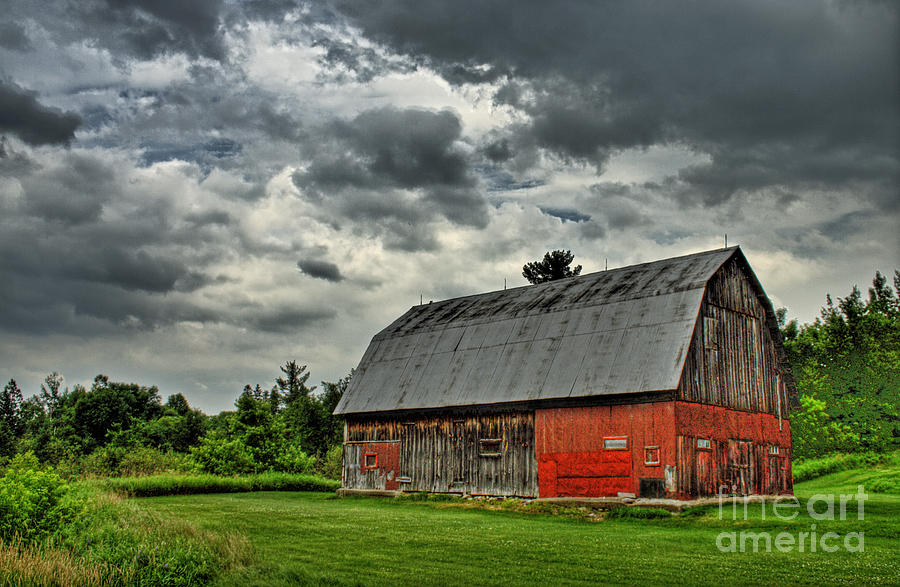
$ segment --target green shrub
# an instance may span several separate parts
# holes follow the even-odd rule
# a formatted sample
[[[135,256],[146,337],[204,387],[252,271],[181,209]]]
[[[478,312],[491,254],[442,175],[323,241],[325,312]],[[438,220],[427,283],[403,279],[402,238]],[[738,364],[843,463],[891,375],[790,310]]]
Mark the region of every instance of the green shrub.
[[[671,517],[672,513],[664,509],[656,508],[630,507],[621,507],[610,510],[607,514],[607,519],[652,519],[667,518]]]
[[[232,475],[255,472],[257,465],[250,450],[240,439],[229,440],[226,434],[219,430],[214,430],[201,438],[200,444],[192,449],[192,456],[202,471],[213,474],[222,475]]]
[[[307,454],[301,449],[299,444],[287,444],[275,457],[275,461],[274,465],[276,470],[281,472],[301,474],[311,473],[315,470],[316,458]]]
[[[77,508],[74,502],[66,499],[68,485],[52,470],[42,470],[35,456],[31,453],[15,456],[7,467],[4,475],[0,480],[0,539],[11,540],[15,534],[24,540],[35,540],[45,537],[73,518]]]
[[[342,476],[342,471],[343,467],[342,458],[343,454],[342,445],[338,444],[330,448],[326,453],[324,458],[319,461],[318,473],[327,478],[340,480]]]

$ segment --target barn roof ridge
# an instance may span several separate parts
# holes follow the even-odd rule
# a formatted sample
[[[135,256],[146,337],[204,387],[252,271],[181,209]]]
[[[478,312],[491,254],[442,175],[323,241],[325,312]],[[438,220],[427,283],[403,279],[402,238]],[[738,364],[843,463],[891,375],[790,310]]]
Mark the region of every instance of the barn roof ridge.
[[[595,271],[588,273],[558,279],[537,284],[528,284],[502,289],[450,297],[440,300],[411,306],[410,309],[431,305],[500,293],[556,286],[560,286],[569,281],[610,274],[627,270],[631,270],[645,266],[686,259],[693,257],[699,257],[729,251],[733,252],[741,249],[739,245],[733,245],[726,248],[712,249],[651,261],[642,262],[611,269]]]
[[[424,328],[448,328],[458,325],[475,325],[488,323],[496,320],[495,316],[489,315],[479,318],[471,318],[462,323],[458,323],[455,316],[442,320],[424,322],[402,330],[403,319],[422,311],[426,311],[468,300],[484,299],[493,296],[514,298],[517,293],[536,292],[535,298],[546,289],[563,289],[578,281],[602,281],[615,279],[622,272],[645,271],[649,266],[684,261],[690,258],[698,258],[730,252],[721,262],[727,262],[740,247],[736,245],[726,248],[709,250],[658,260],[645,262],[602,271],[598,271],[537,284],[531,284],[505,289],[453,297],[433,302],[411,306],[407,311],[375,335],[373,340],[382,340],[402,331],[410,334]],[[636,300],[683,291],[704,288],[708,278],[708,274],[705,278],[665,289],[638,291],[630,295],[601,300],[590,298],[549,309],[540,307],[527,308],[505,317],[510,318],[523,318],[536,315],[594,306],[610,303]]]

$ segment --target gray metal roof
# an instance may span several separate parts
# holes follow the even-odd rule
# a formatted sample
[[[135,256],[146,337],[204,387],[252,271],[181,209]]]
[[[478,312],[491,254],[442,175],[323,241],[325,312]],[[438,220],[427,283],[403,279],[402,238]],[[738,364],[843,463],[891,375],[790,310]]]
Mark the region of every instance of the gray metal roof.
[[[533,285],[446,300],[413,307],[373,338],[335,412],[341,414],[420,409],[671,390],[677,387],[708,279],[739,249],[732,247]]]

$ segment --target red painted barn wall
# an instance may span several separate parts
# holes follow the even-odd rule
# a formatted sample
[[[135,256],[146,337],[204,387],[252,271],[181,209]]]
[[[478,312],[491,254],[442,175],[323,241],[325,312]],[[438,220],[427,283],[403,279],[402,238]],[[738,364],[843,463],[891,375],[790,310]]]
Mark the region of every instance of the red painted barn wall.
[[[779,429],[779,418],[775,415],[766,413],[750,412],[688,402],[679,401],[675,403],[675,427],[677,435],[712,438],[726,440],[730,438],[753,441],[755,443],[777,444],[782,447],[791,448],[790,421],[784,418],[781,419],[781,429]]]
[[[615,496],[620,492],[639,494],[639,478],[665,479],[665,466],[675,463],[674,402],[655,402],[634,404],[570,408],[537,409],[535,413],[535,427],[539,493],[540,497],[579,496],[594,497]],[[627,437],[627,450],[604,450],[604,437]],[[647,446],[659,447],[659,465],[645,465],[643,452]]]
[[[676,459],[676,497],[683,498],[715,495],[719,492],[741,494],[784,494],[792,491],[790,422],[773,414],[749,412],[716,406],[677,401],[675,405]],[[708,448],[698,446],[701,440],[708,440]],[[777,447],[777,454],[772,454],[772,447]]]

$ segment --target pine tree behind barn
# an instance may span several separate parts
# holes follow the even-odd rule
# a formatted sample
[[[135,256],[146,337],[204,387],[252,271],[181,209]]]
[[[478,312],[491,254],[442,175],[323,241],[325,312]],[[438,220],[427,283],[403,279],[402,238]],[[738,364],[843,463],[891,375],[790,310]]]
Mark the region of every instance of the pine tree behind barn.
[[[345,489],[418,491],[528,497],[621,496],[692,498],[720,493],[777,494],[792,492],[789,410],[797,398],[772,305],[740,249],[733,247],[528,286],[415,306],[374,337],[335,413],[345,417],[343,484]]]

